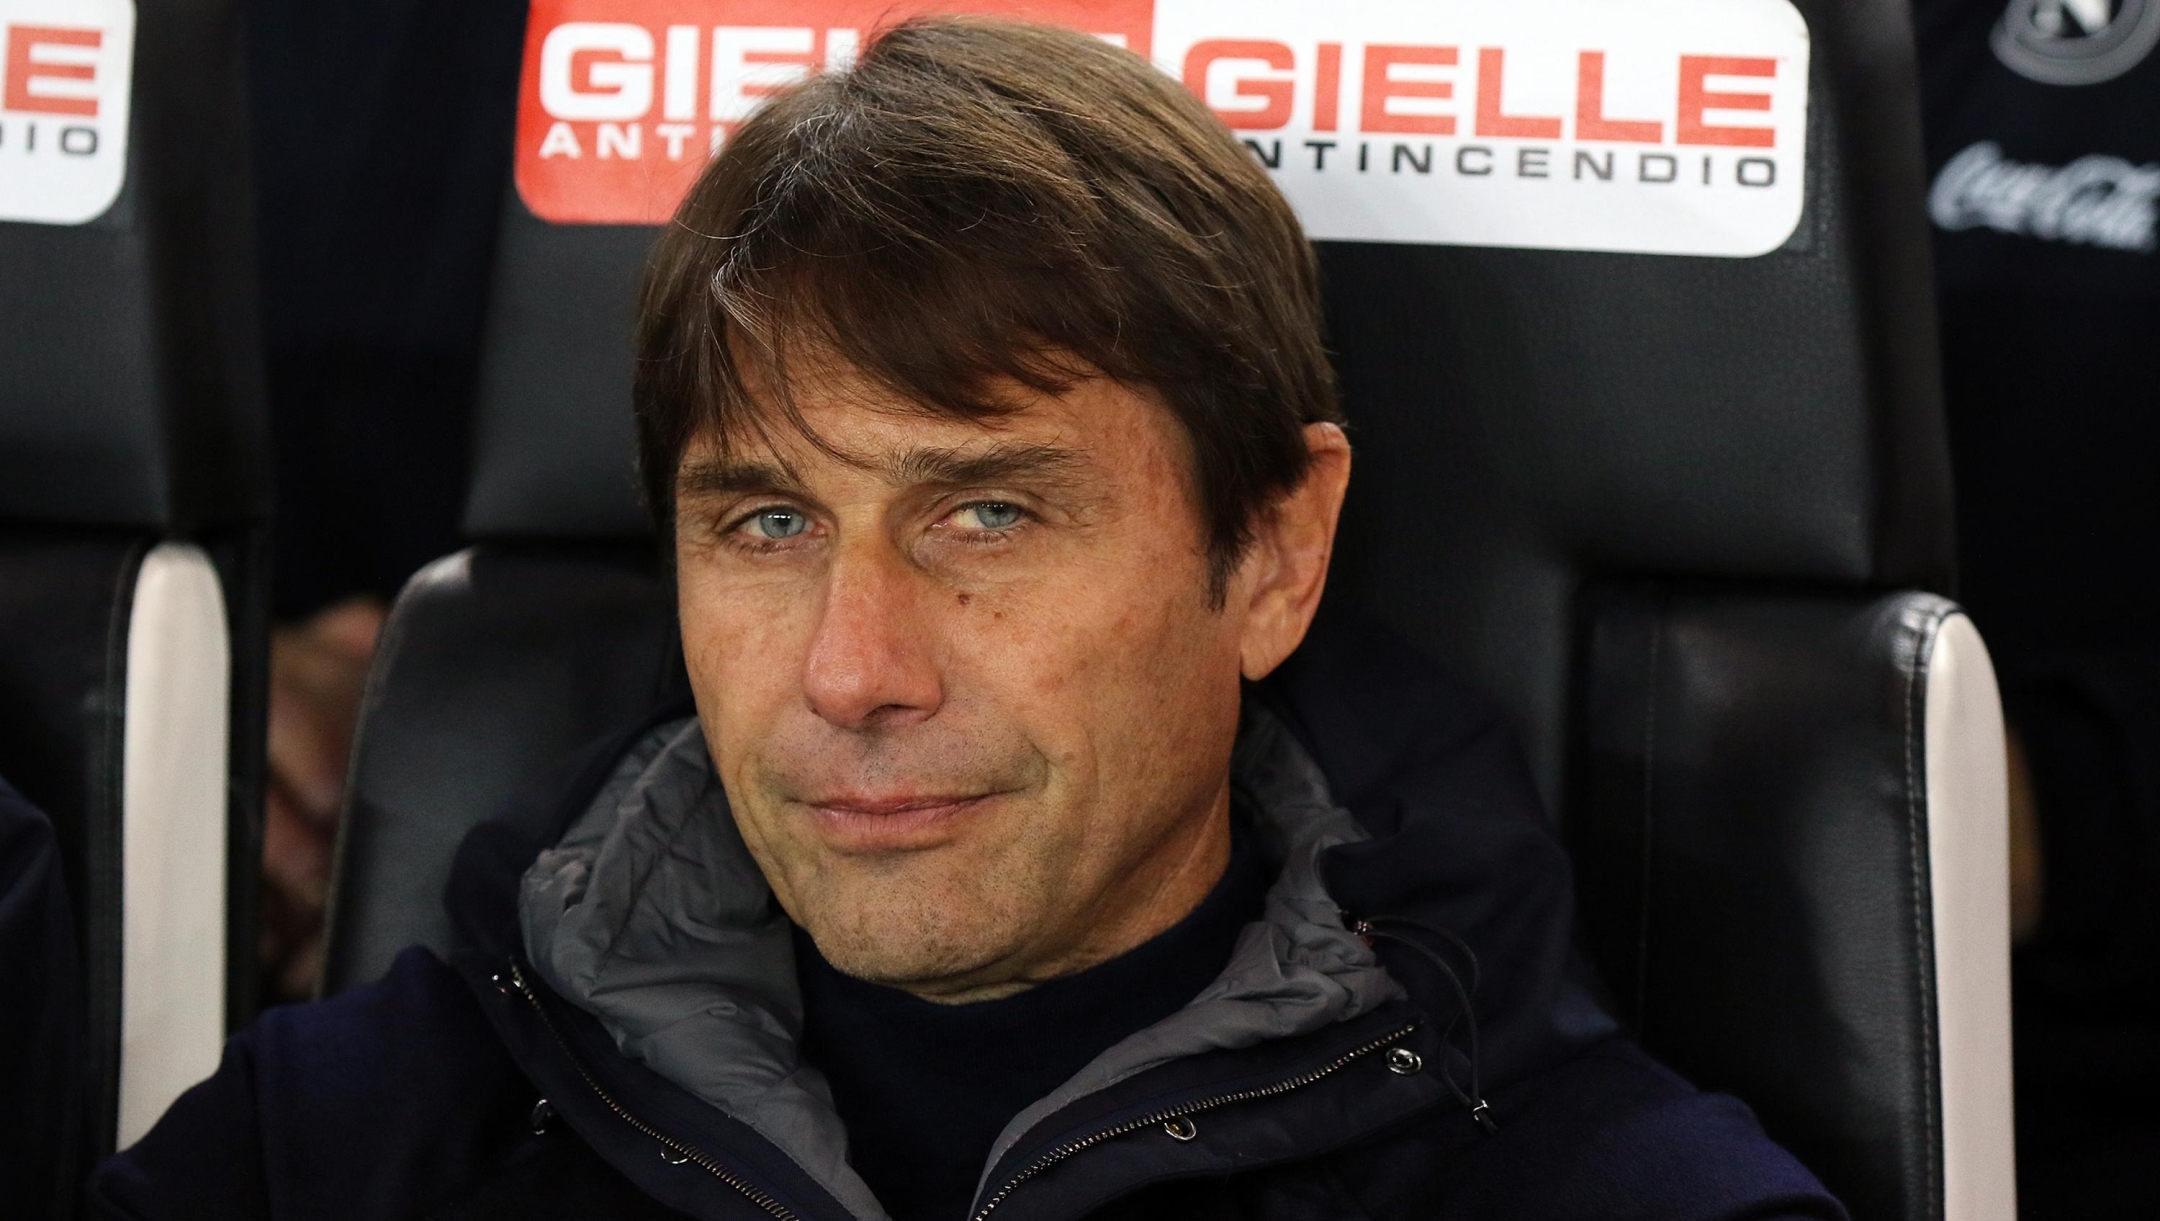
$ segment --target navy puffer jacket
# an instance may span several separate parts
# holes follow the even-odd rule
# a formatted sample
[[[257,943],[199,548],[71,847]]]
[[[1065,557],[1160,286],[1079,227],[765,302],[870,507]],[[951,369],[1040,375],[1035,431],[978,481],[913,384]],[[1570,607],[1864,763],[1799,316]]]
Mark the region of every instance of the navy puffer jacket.
[[[0,1216],[30,1218],[65,1216],[85,1159],[82,1069],[79,1044],[83,1010],[77,941],[54,830],[46,815],[0,779],[0,981],[0,1049],[0,1134]]]
[[[1133,1036],[1177,1053],[1029,1108],[1000,1141],[973,1209],[975,1221],[1066,1221],[1070,1218],[1650,1219],[1843,1218],[1844,1212],[1736,1099],[1699,1092],[1637,1050],[1604,1014],[1572,945],[1569,869],[1499,718],[1368,632],[1317,631],[1298,657],[1254,691],[1236,779],[1271,799],[1340,814],[1341,835],[1315,842],[1303,891],[1293,842],[1270,905],[1288,995],[1303,987],[1312,1004],[1183,1012],[1200,1029]],[[535,940],[534,928],[570,924],[607,886],[560,888],[549,868],[637,831],[639,819],[684,817],[682,802],[600,817],[654,768],[698,763],[663,746],[678,708],[610,741],[466,840],[447,896],[461,941],[448,960],[408,950],[385,979],[323,1003],[272,1012],[232,1041],[218,1074],[182,1098],[152,1133],[105,1165],[90,1187],[95,1215],[134,1218],[641,1217],[861,1219],[883,1216],[848,1169],[813,1086],[782,1108],[712,1093],[681,1064],[733,1038],[722,1028],[686,1047],[640,1029],[642,1016],[584,994],[558,952],[566,932]],[[802,1081],[785,1040],[740,1053],[776,1063],[773,1080]],[[1261,1003],[1260,990],[1229,979],[1215,991]],[[751,994],[705,1010],[745,1012],[761,1002]],[[633,914],[641,898],[633,888],[606,899]],[[1253,725],[1273,726],[1281,740],[1262,752]],[[1466,950],[1483,966],[1472,999]]]

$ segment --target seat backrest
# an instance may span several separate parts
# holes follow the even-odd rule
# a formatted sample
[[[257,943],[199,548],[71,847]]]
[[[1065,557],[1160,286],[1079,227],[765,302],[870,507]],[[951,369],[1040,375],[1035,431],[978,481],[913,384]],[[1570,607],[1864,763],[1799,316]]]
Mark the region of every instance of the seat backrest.
[[[240,89],[237,6],[218,0],[141,7],[128,0],[85,0],[79,4],[0,4],[0,429],[0,773],[54,819],[84,954],[87,1030],[83,1045],[84,1107],[55,1181],[74,1183],[84,1162],[142,1132],[178,1092],[213,1069],[229,1023],[252,1014],[254,877],[262,783],[266,446],[254,333],[250,216]]]
[[[1983,647],[1952,603],[1947,461],[1938,399],[1910,33],[1898,0],[1376,0],[1338,5],[1163,0],[1093,11],[1085,28],[1122,37],[1202,93],[1273,172],[1319,243],[1331,331],[1358,458],[1329,597],[1357,602],[1510,710],[1544,794],[1576,847],[1584,944],[1639,1038],[1701,1085],[1736,1092],[1863,1217],[2009,1216],[2007,961],[1999,715]],[[505,210],[467,527],[482,540],[634,539],[644,531],[632,490],[627,335],[643,248],[683,181],[654,120],[679,118],[657,87],[645,112],[596,109],[542,70],[594,36],[575,0],[534,5],[513,190]],[[447,861],[385,849],[343,865],[330,987],[379,972],[394,944],[443,938],[440,917],[383,906],[356,922],[392,868],[446,869]],[[430,787],[363,722],[349,835],[434,853],[480,810],[372,807],[370,793]],[[888,6],[835,6],[813,26],[729,25],[722,4],[699,18],[759,53],[758,82],[841,57]],[[509,550],[499,540],[419,583],[397,613],[453,639]],[[658,6],[644,41],[623,33],[603,52],[665,84],[682,49]],[[392,652],[369,713],[422,702],[399,692],[452,685],[446,676],[401,678]],[[526,712],[496,708],[460,740],[524,740]],[[653,685],[653,649],[639,645],[618,686]],[[530,665],[492,650],[460,659],[458,674]],[[665,613],[658,578],[646,578],[648,614]],[[692,150],[724,124],[692,119]],[[739,71],[711,91],[731,99],[745,87]]]

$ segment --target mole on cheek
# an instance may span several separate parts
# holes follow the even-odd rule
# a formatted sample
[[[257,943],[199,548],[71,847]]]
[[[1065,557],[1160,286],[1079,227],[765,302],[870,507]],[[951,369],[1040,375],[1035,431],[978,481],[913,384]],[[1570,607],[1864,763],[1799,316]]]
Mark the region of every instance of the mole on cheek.
[[[957,593],[957,601],[960,606],[966,606],[970,604],[973,595],[965,592]]]

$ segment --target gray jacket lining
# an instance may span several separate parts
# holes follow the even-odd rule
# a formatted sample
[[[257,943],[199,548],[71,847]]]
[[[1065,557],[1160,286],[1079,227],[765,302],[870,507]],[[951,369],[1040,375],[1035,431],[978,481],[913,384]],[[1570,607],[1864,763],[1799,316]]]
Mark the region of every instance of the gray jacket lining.
[[[696,719],[661,726],[632,750],[557,846],[540,854],[521,880],[520,921],[527,956],[552,989],[595,1016],[623,1053],[764,1136],[862,1221],[885,1221],[886,1213],[847,1159],[847,1138],[823,1076],[797,1056],[803,1014],[788,923],[737,831]],[[1260,919],[1246,926],[1223,973],[1177,1013],[1107,1049],[1061,1086],[1014,1117],[992,1147],[984,1175],[1032,1125],[1080,1099],[1173,1060],[1319,1031],[1405,994],[1366,944],[1346,929],[1320,878],[1320,855],[1333,846],[1368,838],[1351,814],[1334,804],[1317,766],[1273,716],[1248,702],[1233,755],[1231,779],[1253,814],[1263,852],[1282,867]]]

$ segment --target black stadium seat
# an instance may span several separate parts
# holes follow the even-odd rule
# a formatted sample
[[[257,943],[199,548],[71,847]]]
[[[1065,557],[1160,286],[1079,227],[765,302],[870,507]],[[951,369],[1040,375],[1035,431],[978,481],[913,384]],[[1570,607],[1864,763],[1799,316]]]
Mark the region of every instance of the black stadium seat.
[[[1363,110],[1365,140],[1331,109],[1288,131],[1265,84],[1242,94],[1158,27],[1153,49],[1209,93],[1225,87],[1256,154],[1273,166],[1320,241],[1330,320],[1358,461],[1329,598],[1357,603],[1503,702],[1577,854],[1583,940],[1622,1015],[1650,1048],[1703,1086],[1735,1092],[1863,1218],[2008,1218],[2015,1213],[2009,1130],[2007,871],[2000,712],[1984,647],[1953,602],[1948,469],[1937,383],[1910,31],[1899,0],[1734,0],[1696,26],[1621,30],[1686,6],[1524,0],[1513,6],[1393,3],[1329,6],[1346,31],[1404,26],[1392,43],[1502,40],[1476,56],[1476,129],[1468,75],[1456,78],[1464,128],[1441,140],[1424,94],[1366,63],[1365,87],[1414,100]],[[506,202],[467,524],[477,545],[420,573],[395,608],[364,711],[340,863],[326,991],[376,976],[401,945],[448,941],[438,895],[458,835],[549,759],[622,720],[667,682],[675,666],[669,603],[632,491],[627,333],[647,227],[543,222],[527,204],[534,179]],[[1261,47],[1226,4],[1220,30],[1300,107],[1320,106],[1293,39]],[[1678,112],[1627,91],[1622,49],[1681,51]],[[1575,109],[1497,79],[1564,50]],[[1615,187],[1596,207],[1548,207],[1538,180]],[[1628,217],[1655,187],[1701,189],[1647,228]],[[1476,208],[1485,172],[1516,178],[1523,207]],[[1759,20],[1779,51],[1750,54],[1724,18]],[[1405,187],[1451,175],[1451,196],[1421,212]],[[1320,80],[1352,76],[1322,44]],[[1560,141],[1563,118],[1609,141]],[[1565,18],[1604,23],[1575,43]],[[1416,62],[1470,67],[1452,51]]]
[[[51,1116],[54,1178],[63,1197],[96,1156],[139,1135],[180,1091],[214,1068],[227,1029],[253,1014],[253,887],[263,780],[266,446],[256,350],[237,6],[217,0],[177,4],[82,3],[66,18],[0,24],[12,46],[0,92],[0,774],[54,819],[83,948],[87,1016],[79,1051],[86,1086],[78,1114]],[[9,1056],[51,1054],[51,1049],[8,1048]]]

